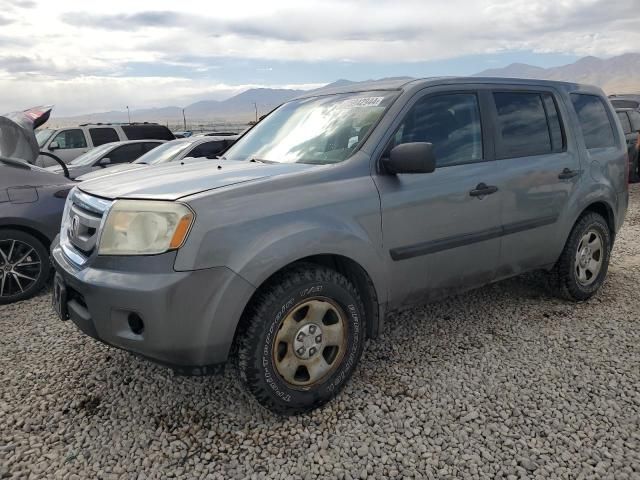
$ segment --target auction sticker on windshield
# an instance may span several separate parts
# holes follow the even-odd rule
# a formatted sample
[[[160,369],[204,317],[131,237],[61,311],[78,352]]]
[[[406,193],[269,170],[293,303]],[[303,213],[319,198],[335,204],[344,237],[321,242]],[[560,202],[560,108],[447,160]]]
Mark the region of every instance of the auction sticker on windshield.
[[[379,106],[384,99],[384,97],[361,97],[357,98],[352,98],[344,100],[340,104],[341,107],[349,107],[347,108],[356,107],[374,107]]]

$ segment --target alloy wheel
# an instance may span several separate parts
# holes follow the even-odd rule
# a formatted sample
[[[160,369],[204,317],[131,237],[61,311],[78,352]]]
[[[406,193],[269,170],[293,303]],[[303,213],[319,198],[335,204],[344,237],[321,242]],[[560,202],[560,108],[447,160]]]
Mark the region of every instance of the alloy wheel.
[[[42,271],[42,261],[34,247],[22,241],[14,239],[5,239],[0,241],[0,297],[11,297],[23,293],[31,288],[38,280]]]

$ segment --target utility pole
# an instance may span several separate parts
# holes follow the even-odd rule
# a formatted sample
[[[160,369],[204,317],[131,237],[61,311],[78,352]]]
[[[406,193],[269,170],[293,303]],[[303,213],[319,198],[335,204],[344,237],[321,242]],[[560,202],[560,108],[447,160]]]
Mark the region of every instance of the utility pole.
[[[257,124],[258,120],[258,114],[257,103],[255,102],[252,104],[254,105],[255,113],[255,121]]]
[[[188,130],[187,129],[186,118],[185,114],[185,110],[183,107],[182,111],[183,115],[184,131]]]
[[[126,106],[128,116],[128,120],[129,124],[131,124],[131,120],[129,106]]]

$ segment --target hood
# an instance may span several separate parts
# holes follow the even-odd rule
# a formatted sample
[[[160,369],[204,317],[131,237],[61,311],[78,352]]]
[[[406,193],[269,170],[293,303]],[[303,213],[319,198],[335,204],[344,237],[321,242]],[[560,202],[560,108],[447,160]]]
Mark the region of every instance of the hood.
[[[104,168],[99,169],[83,175],[76,179],[80,181],[90,180],[125,171],[128,171],[140,168],[144,168],[148,166],[144,164],[134,164],[124,163],[126,164],[115,165],[110,167]]]
[[[273,176],[295,172],[315,167],[307,164],[272,164],[224,160],[213,161],[208,160],[201,162],[186,163],[172,162],[164,165],[141,168],[131,171],[118,173],[82,183],[79,188],[89,194],[112,199],[121,198],[175,200],[190,195],[227,186],[251,181]]]

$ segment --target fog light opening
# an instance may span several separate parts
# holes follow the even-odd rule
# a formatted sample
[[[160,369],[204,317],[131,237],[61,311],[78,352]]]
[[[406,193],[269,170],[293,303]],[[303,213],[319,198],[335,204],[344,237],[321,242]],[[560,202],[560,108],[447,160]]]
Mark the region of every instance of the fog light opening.
[[[143,321],[139,315],[135,313],[130,313],[128,316],[128,324],[131,330],[134,334],[139,335],[144,331],[144,325]]]

